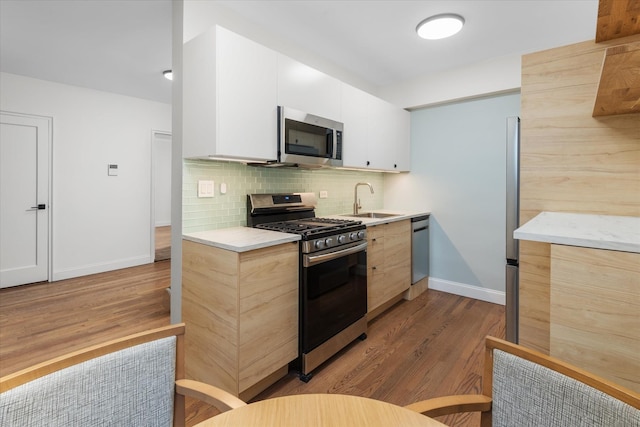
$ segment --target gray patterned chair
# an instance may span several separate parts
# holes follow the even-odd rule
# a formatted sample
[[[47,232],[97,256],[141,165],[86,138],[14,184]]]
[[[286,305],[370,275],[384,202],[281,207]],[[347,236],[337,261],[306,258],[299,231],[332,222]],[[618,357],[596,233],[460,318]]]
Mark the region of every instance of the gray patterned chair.
[[[529,426],[560,427],[576,426],[593,427],[640,427],[640,394],[538,352],[492,337],[487,337],[483,378],[483,394],[473,395],[445,396],[414,403],[405,407],[431,417],[463,412],[481,412],[481,423],[482,427],[497,426]]]
[[[243,401],[218,388],[184,378],[184,324],[165,327],[129,336],[68,354],[0,378],[0,427],[71,426],[185,426],[185,396],[194,397],[223,411],[245,405]]]

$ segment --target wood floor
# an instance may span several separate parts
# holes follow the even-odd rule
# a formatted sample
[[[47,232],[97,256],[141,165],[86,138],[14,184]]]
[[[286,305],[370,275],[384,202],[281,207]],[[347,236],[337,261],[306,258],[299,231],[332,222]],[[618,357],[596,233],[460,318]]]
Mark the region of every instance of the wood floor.
[[[430,290],[412,301],[402,301],[370,323],[367,339],[353,343],[316,370],[310,383],[302,383],[293,372],[257,396],[254,400],[299,393],[339,393],[363,396],[403,405],[425,398],[449,394],[480,392],[483,339],[486,335],[504,337],[504,307],[436,291]],[[5,375],[49,358],[105,340],[169,323],[168,296],[166,289],[169,285],[170,260],[148,265],[58,282],[29,285],[0,290],[0,375]],[[214,409],[189,400],[188,405],[188,426],[217,413]],[[479,417],[476,413],[440,418],[446,424],[458,426],[478,425]]]

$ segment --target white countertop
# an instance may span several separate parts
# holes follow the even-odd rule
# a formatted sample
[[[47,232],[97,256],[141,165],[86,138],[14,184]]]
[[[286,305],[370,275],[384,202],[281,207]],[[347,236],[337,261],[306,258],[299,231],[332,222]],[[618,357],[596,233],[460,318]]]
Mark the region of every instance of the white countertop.
[[[232,227],[234,228],[219,229],[183,234],[183,239],[211,246],[236,252],[244,252],[263,248],[285,243],[298,241],[301,239],[300,235],[247,227]]]
[[[375,209],[374,212],[379,213],[396,214],[396,216],[381,218],[354,217],[349,214],[333,215],[326,215],[327,218],[347,219],[358,220],[362,221],[363,224],[367,226],[372,226],[387,223],[394,222],[421,216],[430,215],[432,212],[412,212],[390,209]]]
[[[550,212],[542,212],[534,218],[514,231],[514,238],[518,239],[575,246],[640,253],[640,217],[615,216]]]
[[[183,239],[219,248],[236,252],[244,252],[290,242],[302,240],[299,235],[274,231],[258,229],[249,227],[234,227],[232,228],[220,229],[189,233],[183,234]],[[369,226],[398,221],[420,216],[429,215],[431,212],[410,212],[395,210],[376,209],[375,212],[397,214],[397,216],[382,218],[368,218],[354,217],[347,215],[327,215],[322,217],[331,218],[361,220],[364,225]]]

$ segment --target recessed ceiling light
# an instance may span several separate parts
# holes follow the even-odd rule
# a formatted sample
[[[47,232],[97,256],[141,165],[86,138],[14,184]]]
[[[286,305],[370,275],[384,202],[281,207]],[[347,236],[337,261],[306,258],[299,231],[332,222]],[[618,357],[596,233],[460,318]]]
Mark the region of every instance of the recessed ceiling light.
[[[169,80],[173,80],[172,70],[164,70],[163,73],[164,77]]]
[[[420,22],[416,28],[418,35],[423,38],[433,40],[449,37],[459,32],[462,28],[465,21],[462,16],[455,14],[438,14],[430,17]]]

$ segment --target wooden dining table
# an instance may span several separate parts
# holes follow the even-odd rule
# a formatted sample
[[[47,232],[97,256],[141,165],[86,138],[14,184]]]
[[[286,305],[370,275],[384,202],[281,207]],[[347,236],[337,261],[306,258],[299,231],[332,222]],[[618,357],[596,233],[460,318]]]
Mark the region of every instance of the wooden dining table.
[[[337,394],[300,394],[273,398],[252,403],[248,405],[225,412],[208,419],[196,425],[196,427],[251,427],[255,426],[266,427],[398,427],[441,427],[445,425],[436,420],[397,405],[368,398]]]

